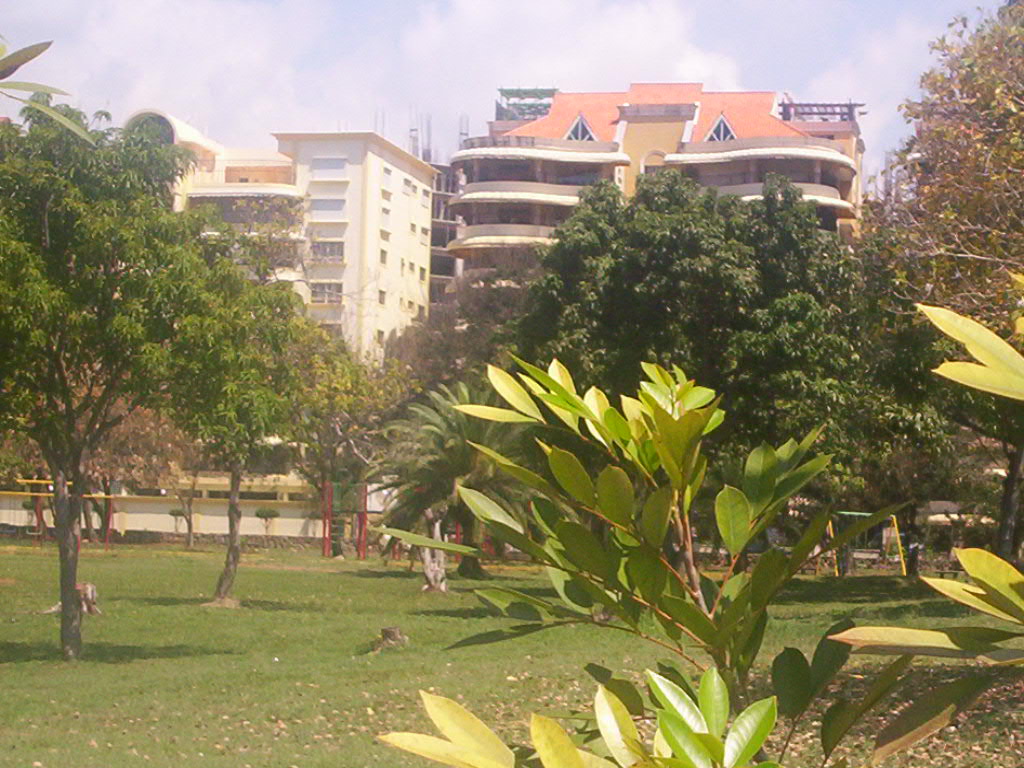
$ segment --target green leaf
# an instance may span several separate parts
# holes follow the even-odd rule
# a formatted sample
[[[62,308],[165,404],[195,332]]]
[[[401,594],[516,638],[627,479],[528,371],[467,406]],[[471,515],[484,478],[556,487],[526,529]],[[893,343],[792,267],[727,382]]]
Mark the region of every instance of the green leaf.
[[[644,699],[640,692],[634,684],[624,678],[616,678],[609,669],[593,663],[589,663],[583,668],[595,681],[606,688],[621,701],[631,715],[642,718],[646,715]]]
[[[548,461],[550,469],[558,482],[565,491],[582,503],[589,506],[593,506],[595,502],[594,485],[582,464],[573,453],[555,447],[548,454]]]
[[[774,497],[776,501],[790,498],[827,467],[833,456],[826,454],[811,459],[785,475],[779,479],[774,492]]]
[[[991,553],[981,549],[971,548],[953,550],[961,565],[974,582],[986,592],[987,602],[1016,618],[1017,623],[1024,623],[1024,575],[1006,561]]]
[[[626,559],[626,571],[630,584],[646,602],[653,604],[657,603],[665,589],[668,576],[666,567],[652,549],[646,548],[636,548],[629,553]]]
[[[15,81],[2,81],[0,84],[0,89],[7,90],[7,89],[23,91],[33,93],[43,93],[55,95],[69,95],[68,93],[55,87],[33,82]]]
[[[515,379],[511,374],[493,365],[487,365],[487,375],[490,382],[499,395],[517,411],[537,421],[543,420],[540,410],[529,394]]]
[[[609,520],[624,526],[629,526],[633,519],[635,499],[633,486],[626,472],[615,466],[608,466],[599,474],[597,482],[597,499],[600,510]]]
[[[52,45],[52,41],[48,41],[31,45],[8,54],[0,59],[0,80],[5,80],[26,63],[37,57],[47,50]],[[5,83],[0,83],[0,87],[4,87]]]
[[[771,673],[773,689],[778,699],[778,708],[781,715],[792,718],[804,712],[812,700],[814,692],[810,665],[802,652],[795,648],[787,647],[773,661]]]
[[[740,553],[749,540],[751,517],[752,510],[749,503],[742,491],[727,485],[717,496],[715,502],[715,513],[719,531],[728,550],[734,556]]]
[[[695,636],[708,645],[714,645],[717,633],[717,629],[714,624],[700,608],[685,598],[667,595],[660,600],[660,607],[675,620],[692,632]]]
[[[602,685],[596,693],[594,707],[598,728],[605,743],[612,756],[623,768],[627,768],[639,761],[634,750],[639,743],[639,735],[635,725],[624,705]]]
[[[456,745],[471,750],[496,764],[511,768],[515,761],[513,753],[485,724],[469,711],[451,699],[420,691],[427,714],[441,733]]]
[[[683,721],[692,732],[707,732],[708,727],[703,715],[697,705],[686,691],[667,678],[650,670],[646,670],[645,674],[655,697],[666,710]]]
[[[852,627],[854,623],[848,618],[844,618],[830,627],[818,642],[811,663],[810,670],[813,689],[813,698],[818,696],[824,690],[847,661],[851,651],[850,646],[834,640],[831,636]]]
[[[898,627],[861,626],[849,629],[834,635],[832,639],[851,645],[855,650],[881,654],[907,654],[966,659],[985,656],[999,649],[994,644],[1020,635],[993,629],[970,627],[956,627],[945,629],[929,630]]]
[[[557,568],[547,567],[545,570],[553,587],[567,608],[582,615],[590,616],[594,600],[591,594],[577,582],[574,574],[569,574]]]
[[[582,525],[574,521],[561,521],[556,528],[557,537],[563,546],[566,554],[570,561],[584,571],[595,575],[604,580],[615,577],[610,567],[610,562],[602,546],[592,532]]]
[[[725,730],[730,710],[729,694],[728,689],[723,679],[715,667],[711,667],[702,675],[698,692],[698,700],[701,712],[706,723],[710,734],[719,738]]]
[[[515,463],[501,454],[483,445],[467,440],[468,444],[495,462],[502,471],[518,479],[530,487],[546,493],[555,493],[554,487],[538,474]]]
[[[721,738],[708,733],[695,733],[694,737],[702,744],[709,754],[711,758],[716,764],[724,762],[724,745]]]
[[[733,768],[745,765],[760,749],[774,727],[777,715],[775,698],[771,697],[753,703],[737,716],[725,740],[725,768]]]
[[[665,710],[657,712],[658,730],[672,749],[674,757],[680,760],[686,768],[713,768],[712,759],[707,748],[694,731],[683,719],[671,711]]]
[[[910,655],[897,658],[880,673],[862,700],[856,704],[840,697],[826,712],[822,719],[821,732],[821,741],[825,757],[829,757],[841,740],[853,725],[879,701],[893,689],[913,659]]]
[[[397,538],[412,546],[416,546],[460,554],[481,556],[481,551],[473,547],[438,540],[408,531],[386,527],[378,527],[377,531]]]
[[[523,533],[522,525],[492,500],[480,492],[463,486],[458,486],[458,493],[460,498],[478,518],[486,522],[494,522],[499,523],[519,533]]]
[[[531,717],[530,733],[533,745],[544,768],[584,768],[584,764],[574,743],[566,733],[554,720],[534,713]]]
[[[995,680],[989,676],[973,676],[939,686],[920,697],[884,728],[877,738],[871,764],[876,765],[887,757],[914,744],[951,723],[958,714],[970,706]]]
[[[641,518],[641,530],[646,541],[654,547],[659,547],[663,544],[671,517],[673,496],[673,489],[668,486],[662,486],[649,495],[644,505]]]
[[[469,404],[454,406],[455,410],[477,418],[492,421],[510,423],[536,423],[537,419],[512,410],[490,406]]]
[[[752,506],[754,514],[758,513],[772,501],[775,485],[778,462],[774,450],[766,444],[762,444],[748,455],[745,465],[743,484],[743,491]]]
[[[1024,400],[1024,378],[1012,377],[1004,372],[973,363],[963,362],[945,362],[934,369],[934,373],[955,382],[973,389],[1017,400]]]
[[[1010,345],[996,334],[978,322],[946,309],[921,304],[917,308],[926,315],[929,320],[945,334],[963,344],[969,354],[985,366],[1004,375],[1010,379],[1024,379],[1024,358]]]
[[[993,605],[986,591],[980,587],[953,580],[921,577],[922,581],[932,588],[944,595],[973,609],[1012,623],[1020,623],[1017,617]]]

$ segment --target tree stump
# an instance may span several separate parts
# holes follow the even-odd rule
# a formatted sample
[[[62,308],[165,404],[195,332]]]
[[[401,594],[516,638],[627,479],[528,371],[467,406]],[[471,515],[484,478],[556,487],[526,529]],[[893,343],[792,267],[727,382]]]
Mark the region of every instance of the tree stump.
[[[372,652],[376,653],[386,648],[403,647],[408,644],[408,637],[401,631],[400,627],[385,627],[380,630],[380,637],[375,640],[372,645]]]

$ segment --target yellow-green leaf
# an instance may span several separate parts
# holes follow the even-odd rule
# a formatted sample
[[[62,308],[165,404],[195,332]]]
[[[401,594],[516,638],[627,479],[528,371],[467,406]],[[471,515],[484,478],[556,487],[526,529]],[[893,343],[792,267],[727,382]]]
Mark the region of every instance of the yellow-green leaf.
[[[731,486],[727,486],[716,496],[715,507],[715,513],[719,531],[728,550],[731,554],[736,555],[742,550],[749,540],[752,511],[749,503],[742,491]]]
[[[974,548],[953,550],[955,554],[966,572],[978,586],[985,590],[991,603],[1001,610],[1016,617],[1017,623],[1024,623],[1024,575],[1006,561],[985,550]]]
[[[957,383],[971,388],[1017,400],[1024,400],[1024,378],[1020,378],[1005,371],[967,362],[944,362],[935,369],[935,373]]]
[[[949,310],[937,307],[920,304],[917,306],[940,331],[963,344],[970,355],[984,365],[1016,377],[1024,378],[1024,358],[1011,346],[996,334],[978,322]]]
[[[513,410],[489,406],[468,404],[470,405],[460,405],[454,406],[455,409],[468,415],[478,418],[492,421],[514,423],[535,423],[539,420]]]
[[[531,740],[544,768],[585,768],[583,761],[576,746],[565,732],[554,720],[534,713],[531,718]]]
[[[627,474],[620,467],[608,466],[599,474],[597,482],[597,497],[600,510],[608,519],[621,525],[629,525],[633,519],[635,499],[633,486]]]
[[[624,705],[604,687],[600,686],[595,697],[595,713],[599,731],[611,755],[623,768],[627,768],[639,761],[632,746],[639,743],[639,736],[635,724]]]
[[[493,365],[488,365],[487,370],[488,379],[494,388],[502,398],[518,411],[538,421],[542,421],[542,416],[538,407],[526,390],[519,384],[511,374]]]
[[[385,743],[416,755],[456,768],[507,768],[507,764],[495,762],[485,756],[441,738],[423,734],[403,732],[395,732],[380,736],[379,739]]]
[[[550,469],[558,482],[565,491],[580,502],[589,506],[593,506],[595,502],[594,485],[582,464],[571,452],[556,448],[552,448],[547,457]]]
[[[469,749],[507,768],[512,768],[515,761],[512,751],[481,721],[474,715],[455,701],[447,698],[420,691],[427,714],[437,727],[440,732],[456,745]]]
[[[654,547],[661,547],[667,532],[672,510],[673,490],[668,486],[663,486],[650,494],[644,505],[641,520],[641,527],[645,540]]]

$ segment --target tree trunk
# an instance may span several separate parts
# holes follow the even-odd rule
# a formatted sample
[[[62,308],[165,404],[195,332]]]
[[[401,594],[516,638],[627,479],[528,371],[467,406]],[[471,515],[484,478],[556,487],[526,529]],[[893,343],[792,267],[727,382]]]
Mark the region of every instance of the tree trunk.
[[[1021,474],[1024,469],[1024,442],[1007,452],[1008,458],[1007,472],[1003,485],[1003,490],[1000,507],[1001,511],[1001,517],[999,522],[995,549],[997,554],[1004,559],[1011,559],[1014,554],[1014,545],[1016,534],[1017,520],[1020,503],[1020,490]]]
[[[426,583],[423,588],[424,591],[448,592],[445,569],[446,560],[444,551],[425,547],[420,547],[420,554],[423,565],[423,572]],[[431,526],[431,536],[436,540],[442,540],[441,520],[439,516],[435,519],[428,519]]]
[[[483,568],[479,557],[472,555],[462,555],[457,568],[458,575],[466,578],[481,579],[487,578],[487,573]],[[465,516],[462,525],[464,534],[463,543],[468,546],[478,547],[477,541],[479,528],[476,518],[470,514]]]
[[[240,532],[241,510],[239,504],[239,497],[242,471],[241,465],[236,463],[231,468],[228,509],[229,532],[226,558],[223,570],[218,580],[214,595],[214,601],[225,601],[232,588],[241,554],[241,539]]]
[[[61,623],[60,636],[62,654],[65,660],[74,660],[80,657],[82,648],[81,633],[82,616],[80,599],[77,588],[78,540],[82,507],[83,479],[79,473],[73,471],[69,473],[62,469],[52,468],[51,475],[53,479],[55,520],[59,550],[60,570]],[[68,486],[69,474],[72,483],[70,492]]]
[[[186,530],[186,548],[190,550],[194,547],[194,530],[193,507],[193,499],[191,493],[183,504],[185,514]]]

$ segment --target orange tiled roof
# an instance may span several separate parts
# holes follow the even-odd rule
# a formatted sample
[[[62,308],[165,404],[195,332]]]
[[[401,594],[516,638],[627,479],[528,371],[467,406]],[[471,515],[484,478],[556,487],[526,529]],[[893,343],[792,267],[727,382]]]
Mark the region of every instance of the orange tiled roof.
[[[700,99],[700,108],[696,124],[692,133],[691,141],[703,141],[719,117],[724,114],[737,139],[760,137],[787,136],[803,136],[803,132],[777,117],[772,112],[776,95],[772,92],[702,92]]]
[[[737,138],[804,135],[801,131],[772,114],[776,95],[772,92],[724,92],[704,91],[701,83],[633,83],[627,92],[572,93],[556,92],[547,115],[510,131],[510,135],[563,138],[581,114],[599,141],[614,141],[619,106],[625,104],[669,104],[700,103],[700,109],[692,135],[694,142],[703,140],[720,115],[724,114]]]
[[[564,137],[581,113],[598,141],[614,141],[618,115],[618,106],[625,102],[626,94],[622,92],[600,93],[571,93],[559,92],[554,95],[551,107],[547,115],[508,132],[511,135],[529,136],[560,139]]]

